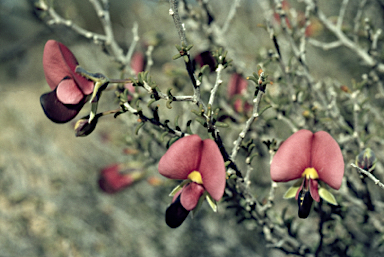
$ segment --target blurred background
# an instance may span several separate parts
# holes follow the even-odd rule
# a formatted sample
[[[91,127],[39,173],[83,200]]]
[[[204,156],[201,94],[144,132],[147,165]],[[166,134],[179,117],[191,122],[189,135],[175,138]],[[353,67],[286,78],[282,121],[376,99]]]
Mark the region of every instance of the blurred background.
[[[50,90],[45,80],[42,64],[42,56],[45,42],[51,38],[63,43],[73,52],[81,65],[89,71],[100,72],[111,78],[119,78],[118,65],[101,48],[68,28],[60,25],[48,26],[35,8],[33,0],[0,0],[0,242],[1,256],[128,256],[132,257],[181,256],[189,257],[218,256],[290,256],[270,247],[254,223],[239,223],[233,211],[219,204],[219,213],[213,213],[206,203],[195,218],[189,217],[178,229],[170,229],[165,223],[164,213],[171,200],[168,194],[176,184],[161,177],[157,172],[156,161],[166,149],[159,148],[158,156],[136,153],[130,148],[137,139],[135,135],[136,116],[122,114],[117,120],[112,117],[103,118],[93,133],[86,138],[76,138],[73,130],[74,122],[59,125],[49,121],[44,114],[39,101],[40,96]],[[110,0],[110,12],[116,39],[126,52],[132,41],[132,26],[137,21],[140,40],[136,49],[144,52],[148,42],[159,41],[152,55],[154,63],[150,74],[164,91],[173,84],[175,73],[171,73],[184,65],[181,60],[172,61],[179,39],[172,19],[169,15],[169,1],[141,0]],[[258,4],[269,1],[243,0],[225,36],[225,46],[238,68],[247,75],[255,71],[257,63],[266,56],[273,45],[266,30],[259,25],[264,23],[263,10]],[[308,45],[307,62],[315,79],[331,77],[339,84],[350,85],[353,78],[359,82],[361,75],[369,69],[359,65],[360,60],[344,48],[324,52]],[[107,195],[99,189],[97,181],[101,169],[113,163],[128,163],[134,167],[139,166],[146,159],[152,159],[152,164],[145,167],[152,180],[145,179],[114,195]],[[89,0],[54,1],[54,7],[57,12],[85,29],[98,33],[104,33],[101,24]],[[269,159],[266,148],[260,150],[253,183],[255,196],[260,199],[267,198],[270,184]],[[296,220],[295,227],[306,227],[300,235],[308,245],[315,246],[319,239],[316,214],[312,220]],[[211,13],[220,27],[224,23],[233,1],[229,0],[208,1]],[[296,202],[281,201],[282,196],[287,187],[283,186],[276,189],[276,213],[287,206],[289,215],[295,216],[297,212]],[[290,133],[285,123],[274,123],[272,135],[281,140],[287,138]],[[319,4],[329,17],[337,15],[341,0]],[[189,41],[194,44],[192,56],[207,49],[207,42],[192,34]],[[102,111],[116,105],[113,94],[105,94],[101,102]],[[346,19],[352,19],[359,3],[352,1],[347,10]],[[382,10],[371,5],[369,9],[372,17],[382,17]],[[200,15],[197,1],[187,1],[192,8],[196,8],[196,18]],[[227,144],[231,143],[237,131],[223,130],[228,132]],[[283,52],[289,48],[287,41],[282,40],[281,48]],[[382,27],[382,20],[371,20],[378,27]],[[230,74],[223,74],[224,81],[228,80]],[[272,137],[260,134],[262,140]],[[326,34],[322,39],[334,39]],[[271,91],[279,89],[276,82],[276,87],[271,87]],[[79,116],[87,114],[88,107]],[[295,0],[293,6],[301,6]],[[381,199],[380,191],[375,198]]]

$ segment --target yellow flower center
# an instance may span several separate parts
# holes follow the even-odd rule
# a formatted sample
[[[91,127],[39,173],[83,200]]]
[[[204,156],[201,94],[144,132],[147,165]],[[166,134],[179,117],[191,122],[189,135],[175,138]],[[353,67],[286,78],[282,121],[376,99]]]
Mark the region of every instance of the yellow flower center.
[[[201,172],[195,171],[191,172],[188,176],[188,180],[189,179],[198,184],[203,184],[202,177],[200,173]]]
[[[302,177],[304,177],[308,179],[310,178],[311,179],[318,179],[319,177],[318,173],[317,172],[314,168],[306,168],[304,172],[302,173]]]

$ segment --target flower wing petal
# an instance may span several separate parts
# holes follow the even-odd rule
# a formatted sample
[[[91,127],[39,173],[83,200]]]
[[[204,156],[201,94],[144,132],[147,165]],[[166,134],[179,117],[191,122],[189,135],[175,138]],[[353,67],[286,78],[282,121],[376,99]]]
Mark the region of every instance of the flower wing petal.
[[[223,195],[226,183],[226,173],[224,161],[220,150],[214,140],[209,139],[203,140],[203,145],[200,165],[198,170],[202,177],[204,187],[214,200],[219,201]]]
[[[181,193],[180,200],[182,205],[186,210],[190,211],[194,209],[198,203],[199,200],[205,190],[204,187],[196,183],[192,182],[184,187]]]
[[[301,177],[302,173],[310,165],[311,155],[310,157],[313,135],[312,131],[307,130],[300,130],[291,136],[281,145],[273,158],[270,169],[270,172],[272,180],[278,182],[284,182],[296,179]]]
[[[162,157],[159,162],[158,169],[159,173],[164,176],[171,179],[187,179],[189,173],[193,171],[197,170],[200,160],[201,156],[201,151],[203,144],[201,138],[197,135],[190,135],[182,138],[173,143],[166,153]]]
[[[311,196],[316,202],[319,202],[320,200],[320,198],[318,190],[318,181],[316,180],[310,179],[309,182],[309,188]]]
[[[82,92],[78,87],[75,82],[71,79],[63,79],[58,85],[56,90],[57,96],[57,97],[61,103],[66,104],[76,104],[80,102],[84,97],[84,96]]]
[[[56,123],[64,123],[69,121],[73,119],[79,112],[83,106],[84,104],[84,100],[83,100],[79,103],[75,105],[66,105],[59,101],[57,97],[56,90],[55,90],[48,93],[44,94],[40,97],[40,102],[45,113],[47,117],[51,120]]]
[[[318,173],[319,179],[323,181],[333,188],[335,189],[339,189],[342,182],[342,178],[344,174],[344,162],[342,154],[339,146],[337,142],[333,139],[331,135],[324,131],[320,131],[315,133],[312,145],[312,167],[314,167]]]

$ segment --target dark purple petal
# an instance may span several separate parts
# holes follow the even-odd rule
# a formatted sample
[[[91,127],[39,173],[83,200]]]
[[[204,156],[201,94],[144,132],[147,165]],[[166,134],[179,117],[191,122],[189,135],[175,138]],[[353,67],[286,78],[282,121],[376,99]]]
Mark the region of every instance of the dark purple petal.
[[[191,135],[182,138],[178,140],[174,143],[171,146],[160,160],[159,162],[158,169],[159,173],[164,176],[171,179],[188,179],[188,174],[193,171],[197,171],[201,156],[201,150],[203,146],[203,142],[198,135]]]
[[[214,72],[216,68],[216,62],[210,51],[205,51],[201,53],[197,55],[196,55],[193,61],[196,66],[196,64],[200,67],[207,65],[210,67],[211,72]]]
[[[44,94],[40,98],[40,102],[43,109],[47,117],[52,121],[56,123],[64,123],[69,121],[73,119],[79,112],[82,108],[85,102],[84,98],[80,103],[73,105],[66,105],[60,102],[57,97],[56,90],[51,91],[51,92]]]
[[[198,170],[202,177],[204,187],[211,196],[217,201],[219,201],[223,195],[226,183],[226,172],[225,167],[224,160],[220,151],[217,145],[214,140],[209,139],[203,140],[203,146],[201,154],[201,161]]]
[[[298,210],[298,217],[304,219],[308,217],[310,212],[313,201],[313,199],[311,196],[309,191],[300,191],[298,199],[298,205],[299,209]]]
[[[311,154],[313,134],[310,130],[300,130],[292,135],[281,145],[273,158],[270,169],[270,172],[272,180],[278,182],[284,182],[300,178],[303,172],[306,168],[310,167],[311,161]]]
[[[185,209],[182,205],[180,200],[180,196],[175,199],[175,201],[167,208],[165,216],[166,223],[169,227],[174,228],[176,228],[180,226],[184,221],[188,215],[189,211]]]
[[[199,200],[205,190],[204,187],[196,183],[192,182],[185,186],[182,190],[180,198],[182,206],[187,210],[189,211],[194,209],[198,203]]]
[[[319,179],[325,182],[331,187],[335,189],[339,189],[341,185],[344,172],[344,162],[342,154],[340,148],[338,144],[327,132],[323,131],[319,131],[314,134],[312,146],[312,167],[315,168],[319,176]]]

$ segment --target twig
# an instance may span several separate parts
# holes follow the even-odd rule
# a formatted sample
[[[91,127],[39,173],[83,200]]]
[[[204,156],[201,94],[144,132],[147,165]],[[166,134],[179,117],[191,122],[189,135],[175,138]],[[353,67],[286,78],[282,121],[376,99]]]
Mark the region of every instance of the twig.
[[[181,19],[178,12],[178,7],[179,1],[177,0],[170,0],[170,6],[169,13],[172,17],[178,33],[181,43],[181,45],[188,45],[186,38],[184,25],[181,21]]]
[[[185,61],[186,68],[194,88],[194,101],[198,107],[199,106],[202,105],[204,110],[206,111],[207,109],[205,105],[201,100],[200,89],[200,81],[197,80],[195,75],[194,72],[194,68],[188,51],[185,55],[187,57],[187,61]],[[170,6],[169,13],[173,18],[176,28],[178,32],[182,47],[183,46],[187,46],[187,41],[185,33],[185,29],[184,25],[181,21],[181,19],[178,12],[178,7],[179,1],[177,0],[170,0]]]
[[[322,11],[319,10],[319,8],[315,8],[317,16],[324,26],[330,31],[337,37],[339,41],[341,41],[343,45],[351,50],[357,54],[367,65],[371,67],[375,67],[380,73],[384,73],[384,65],[383,63],[379,63],[370,55],[363,49],[353,41],[346,36],[342,30],[337,27],[330,21],[327,18]],[[313,3],[313,0],[307,0],[312,3]]]
[[[210,97],[209,100],[208,105],[212,106],[214,102],[215,96],[218,88],[222,83],[223,82],[221,78],[221,74],[224,68],[225,67],[221,64],[219,64],[216,70],[216,80],[214,85],[211,91]],[[221,57],[220,55],[219,59]]]
[[[233,2],[230,10],[223,26],[221,30],[221,33],[224,34],[226,33],[229,27],[229,25],[231,21],[234,17],[236,13],[236,9],[240,6],[240,0],[234,0]]]
[[[359,172],[365,175],[369,178],[377,185],[383,189],[384,189],[384,184],[378,179],[371,173],[359,167],[352,163],[351,162],[351,166],[352,166],[358,169]]]
[[[308,42],[312,45],[316,47],[321,48],[326,51],[332,49],[342,46],[343,44],[340,40],[328,43],[324,42],[321,42],[315,39],[311,38],[309,38]]]
[[[126,66],[130,66],[131,61],[134,51],[136,47],[137,43],[139,40],[140,39],[138,35],[138,23],[136,22],[135,21],[132,29],[133,39],[131,44],[125,57],[125,60]],[[131,69],[131,71],[132,75],[136,73]]]
[[[354,40],[355,44],[358,44],[359,38],[358,34],[360,27],[360,23],[361,17],[364,9],[365,3],[366,5],[367,0],[361,0],[354,19],[354,29],[353,27]]]
[[[159,121],[153,118],[149,118],[144,115],[143,114],[141,111],[139,111],[131,106],[129,103],[130,102],[124,102],[123,105],[129,112],[139,117],[141,121],[142,122],[146,122],[148,121],[154,125],[157,126],[163,130],[168,132],[170,134],[175,135],[179,137],[187,136],[188,134],[178,130],[170,128]]]
[[[89,0],[89,1],[93,6],[102,24],[106,37],[105,43],[106,47],[110,49],[109,52],[114,56],[117,61],[124,65],[126,65],[126,59],[123,54],[123,50],[120,48],[115,39],[110,18],[109,8],[109,4],[107,0],[103,1],[104,5],[104,9],[101,5],[98,0]]]
[[[254,103],[252,116],[248,119],[243,129],[240,133],[237,139],[234,143],[234,145],[232,149],[231,157],[230,158],[231,160],[235,160],[238,152],[240,148],[241,143],[245,137],[247,132],[248,132],[252,124],[259,116],[259,109],[262,97],[264,94],[263,90],[259,90],[256,96],[253,101]],[[262,72],[259,77],[259,81],[263,81],[264,79],[264,72]]]
[[[339,13],[337,20],[336,27],[341,30],[342,29],[342,25],[345,14],[349,0],[343,0]]]

